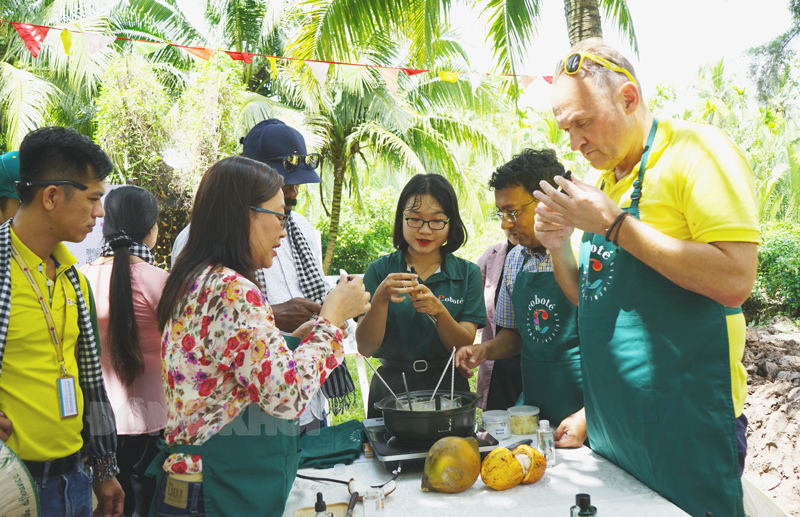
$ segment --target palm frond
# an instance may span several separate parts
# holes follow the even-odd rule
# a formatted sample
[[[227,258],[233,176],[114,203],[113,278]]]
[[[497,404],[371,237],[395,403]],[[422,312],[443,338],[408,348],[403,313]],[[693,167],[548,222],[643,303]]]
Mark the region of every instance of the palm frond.
[[[26,70],[17,68],[7,62],[0,62],[0,107],[3,111],[4,129],[9,149],[17,149],[25,135],[32,130],[40,126],[45,116],[47,108],[51,105],[53,97],[60,92],[55,86]]]
[[[627,4],[627,0],[598,0],[599,7],[604,13],[606,18],[616,23],[617,29],[623,37],[627,38],[630,45],[637,57],[639,56],[638,40],[636,36],[633,22],[631,14]]]
[[[492,42],[495,60],[501,73],[513,75],[525,56],[525,50],[529,45],[535,33],[536,25],[540,19],[540,0],[489,0],[483,11],[489,14],[490,29],[488,37]]]

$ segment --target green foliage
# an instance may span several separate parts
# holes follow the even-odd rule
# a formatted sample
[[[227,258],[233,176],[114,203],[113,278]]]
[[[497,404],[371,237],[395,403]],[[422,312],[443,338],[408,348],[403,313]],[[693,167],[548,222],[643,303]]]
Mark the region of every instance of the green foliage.
[[[761,237],[762,241],[759,250],[759,268],[756,283],[750,300],[745,304],[744,308],[749,321],[760,322],[765,321],[777,314],[784,314],[796,317],[800,314],[800,226],[786,222],[775,224],[765,225],[762,229]]]
[[[240,70],[231,60],[215,59],[214,60],[197,65],[189,86],[183,93],[171,112],[171,134],[173,149],[177,156],[176,167],[180,172],[181,186],[193,192],[199,183],[200,178],[212,164],[225,157],[239,153],[239,138],[243,136],[239,122],[239,113],[244,100],[244,88],[239,77]]]
[[[341,268],[352,274],[363,274],[370,262],[395,250],[392,244],[394,219],[397,197],[393,190],[389,188],[367,193],[363,199],[363,208],[359,209],[354,200],[342,204],[342,209],[336,249],[330,271],[336,272]],[[322,234],[323,254],[327,245],[329,218],[321,216],[316,225]]]
[[[169,109],[168,97],[153,71],[151,65],[141,58],[130,56],[111,63],[102,80],[103,88],[98,98],[96,119],[97,127],[96,139],[113,160],[116,168],[109,180],[113,183],[131,183],[145,187],[155,182],[162,172],[162,152],[168,144],[168,133],[166,125],[166,115]]]

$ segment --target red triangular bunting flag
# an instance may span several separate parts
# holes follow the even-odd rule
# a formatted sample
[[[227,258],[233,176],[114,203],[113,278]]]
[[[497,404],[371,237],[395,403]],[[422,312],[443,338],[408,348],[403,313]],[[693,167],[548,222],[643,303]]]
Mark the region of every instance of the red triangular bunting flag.
[[[15,28],[33,57],[37,58],[40,52],[42,44],[50,29],[46,27],[32,25],[13,22],[11,23]]]
[[[210,59],[214,51],[201,47],[181,47],[186,51],[195,56],[206,61]]]
[[[409,76],[411,76],[419,74],[427,71],[428,70],[419,69],[415,69],[403,68],[402,70]]]
[[[239,61],[243,61],[247,64],[252,64],[252,60],[253,54],[242,52],[225,51],[225,53],[229,55],[233,60]]]
[[[550,84],[553,84],[553,76],[542,76],[543,79]]]

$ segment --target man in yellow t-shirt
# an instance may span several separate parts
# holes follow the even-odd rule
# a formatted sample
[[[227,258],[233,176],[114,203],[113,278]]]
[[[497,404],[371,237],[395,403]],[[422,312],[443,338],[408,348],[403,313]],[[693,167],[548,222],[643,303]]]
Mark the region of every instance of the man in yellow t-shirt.
[[[594,168],[603,171],[598,187],[556,177],[560,192],[548,184],[534,194],[540,202],[535,226],[536,236],[550,251],[557,280],[567,296],[578,306],[587,424],[591,447],[612,460],[692,515],[714,514],[743,517],[741,474],[746,453],[746,418],[742,413],[746,389],[746,374],[741,363],[745,340],[745,323],[740,307],[752,290],[756,275],[759,234],[753,173],[739,150],[717,128],[673,120],[657,121],[642,100],[640,85],[628,60],[597,37],[579,42],[556,68],[552,105],[558,126],[569,133],[572,149],[581,152]],[[564,245],[574,227],[585,232],[577,261],[569,246]]]
[[[50,127],[36,130],[25,136],[19,151],[20,179],[18,189],[21,205],[15,217],[0,227],[0,420],[0,437],[23,461],[36,484],[42,516],[87,516],[92,514],[92,487],[98,499],[98,511],[102,515],[122,515],[124,493],[116,479],[116,432],[113,414],[103,385],[90,311],[94,302],[85,279],[74,267],[76,261],[62,241],[81,242],[104,212],[100,200],[105,190],[104,179],[113,168],[108,156],[88,138],[70,129]]]

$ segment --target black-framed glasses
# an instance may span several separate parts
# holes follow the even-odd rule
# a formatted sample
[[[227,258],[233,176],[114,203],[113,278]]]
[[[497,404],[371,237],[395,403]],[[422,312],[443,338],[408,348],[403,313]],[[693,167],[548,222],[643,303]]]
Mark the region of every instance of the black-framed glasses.
[[[403,216],[409,227],[417,229],[423,227],[426,223],[431,230],[436,230],[436,231],[444,229],[448,222],[449,222],[449,218],[445,220],[425,220],[417,218],[410,218],[403,214]]]
[[[288,219],[288,215],[284,213],[280,213],[259,207],[254,206],[250,206],[251,209],[257,212],[263,213],[267,213],[275,215],[278,217],[281,225],[281,228],[285,228]]]
[[[581,68],[585,58],[587,58],[606,68],[615,72],[624,74],[629,80],[639,87],[638,83],[630,72],[608,60],[590,53],[582,52],[574,52],[558,62],[556,69],[556,75],[563,66],[565,71],[568,75],[575,75]]]
[[[88,190],[88,186],[80,183],[68,180],[54,180],[50,181],[46,180],[27,182],[20,181],[14,182],[18,193],[23,189],[30,187],[41,187],[65,185],[71,186],[83,191]]]
[[[290,173],[296,171],[300,164],[301,163],[305,163],[308,168],[312,170],[316,169],[319,165],[321,160],[320,154],[316,153],[306,155],[292,154],[268,159],[265,161],[281,161],[284,169]]]
[[[528,206],[537,201],[534,197],[534,199],[528,203],[524,205],[519,209],[511,212],[505,212],[498,210],[494,213],[495,217],[500,221],[505,220],[509,222],[515,222],[518,215]]]

